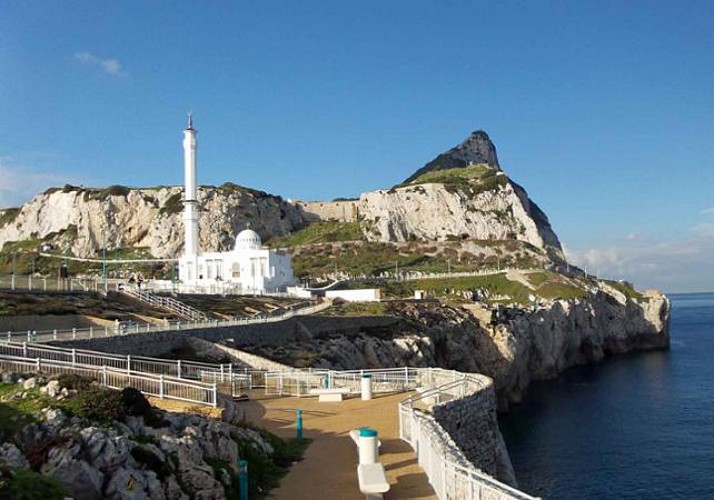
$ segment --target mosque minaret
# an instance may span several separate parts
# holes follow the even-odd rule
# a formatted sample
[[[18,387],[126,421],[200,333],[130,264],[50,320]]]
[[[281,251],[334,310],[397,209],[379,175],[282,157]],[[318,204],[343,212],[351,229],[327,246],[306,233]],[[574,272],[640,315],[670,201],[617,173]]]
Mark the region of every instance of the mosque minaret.
[[[183,147],[184,151],[184,172],[185,176],[184,211],[183,215],[185,230],[185,257],[196,256],[199,252],[199,237],[198,214],[197,188],[196,181],[196,152],[197,146],[196,135],[196,131],[193,127],[192,115],[189,112],[187,128],[184,131]]]
[[[185,236],[183,256],[179,257],[179,277],[181,290],[186,292],[229,293],[260,293],[281,292],[297,282],[292,272],[291,256],[282,252],[262,247],[261,239],[257,232],[247,228],[240,232],[236,237],[233,250],[224,252],[201,252],[199,248],[199,237],[196,159],[197,142],[191,114],[189,114],[183,140],[185,185],[183,217]]]

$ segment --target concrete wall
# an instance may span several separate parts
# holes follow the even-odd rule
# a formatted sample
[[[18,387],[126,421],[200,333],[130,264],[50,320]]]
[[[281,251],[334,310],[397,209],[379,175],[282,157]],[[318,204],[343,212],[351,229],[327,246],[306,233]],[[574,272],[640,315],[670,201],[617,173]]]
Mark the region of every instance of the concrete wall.
[[[325,292],[325,297],[330,299],[339,298],[349,302],[372,302],[381,300],[380,289],[359,289],[355,290],[330,290]]]
[[[498,439],[496,435],[498,428],[496,412],[496,400],[493,385],[489,386],[466,397],[433,407],[433,414],[434,418],[456,443],[469,461],[491,476],[497,477],[498,467]]]
[[[349,222],[357,221],[359,216],[359,200],[347,200],[343,201],[296,201],[294,204],[303,210],[306,219],[311,221],[326,220],[331,220]]]

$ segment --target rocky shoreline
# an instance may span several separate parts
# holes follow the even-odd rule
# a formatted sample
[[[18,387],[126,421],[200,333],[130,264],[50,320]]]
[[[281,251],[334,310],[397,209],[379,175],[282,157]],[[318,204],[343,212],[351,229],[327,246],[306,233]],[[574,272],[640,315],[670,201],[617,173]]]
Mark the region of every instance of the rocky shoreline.
[[[669,347],[669,298],[658,292],[649,292],[638,297],[629,297],[611,287],[602,284],[583,298],[551,301],[529,309],[521,308],[503,309],[500,316],[494,319],[490,310],[474,304],[466,308],[433,301],[396,301],[389,303],[383,322],[370,318],[352,318],[347,328],[344,318],[322,318],[321,322],[305,319],[295,323],[292,335],[282,335],[278,344],[261,337],[259,344],[249,339],[234,343],[236,347],[281,363],[317,368],[350,369],[409,366],[422,367],[437,367],[484,374],[494,379],[499,410],[506,411],[510,405],[519,402],[531,381],[552,378],[571,366],[601,361],[604,357],[637,349],[665,348]]]

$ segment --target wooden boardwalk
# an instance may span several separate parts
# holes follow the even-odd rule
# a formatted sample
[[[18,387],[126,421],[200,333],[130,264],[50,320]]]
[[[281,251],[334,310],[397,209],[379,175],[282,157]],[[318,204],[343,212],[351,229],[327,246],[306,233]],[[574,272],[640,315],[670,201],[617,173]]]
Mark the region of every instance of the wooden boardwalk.
[[[251,400],[240,404],[249,422],[265,428],[282,437],[295,437],[296,408],[303,409],[304,436],[313,439],[302,460],[292,467],[271,497],[280,500],[363,500],[364,496],[359,490],[356,471],[358,462],[356,446],[349,436],[349,431],[361,427],[369,427],[378,431],[381,443],[380,460],[384,465],[391,490],[385,494],[384,499],[436,499],[435,494],[409,445],[399,439],[398,416],[398,403],[410,394],[404,393],[377,395],[372,401],[363,401],[358,397],[352,397],[341,402],[319,403],[316,397],[268,397],[257,391],[251,395]]]

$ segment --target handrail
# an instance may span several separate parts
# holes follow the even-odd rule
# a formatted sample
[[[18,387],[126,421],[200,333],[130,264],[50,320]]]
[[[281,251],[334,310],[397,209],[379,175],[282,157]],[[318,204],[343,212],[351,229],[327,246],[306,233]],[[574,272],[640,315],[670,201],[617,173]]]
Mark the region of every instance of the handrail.
[[[127,370],[131,370],[140,367],[143,373],[147,373],[174,376],[181,379],[203,380],[208,379],[217,382],[249,381],[250,376],[246,370],[240,369],[231,364],[215,364],[184,360],[172,360],[130,355],[122,355],[97,351],[65,348],[44,344],[21,342],[23,343],[0,341],[0,354],[19,356],[24,358],[76,362],[80,359],[83,364],[94,366],[107,366]]]
[[[461,374],[460,378],[428,389],[419,394],[403,400],[399,405],[399,422],[401,439],[409,443],[416,452],[419,463],[425,471],[438,497],[443,499],[460,498],[479,498],[532,500],[536,498],[501,482],[479,470],[468,460],[442,427],[431,415],[429,411],[422,410],[414,407],[414,403],[423,399],[434,398],[435,402],[431,407],[441,404],[438,400],[443,393],[453,396],[460,392],[459,397],[464,397],[470,383],[479,389],[487,387],[483,380],[465,373],[455,372]]]
[[[208,384],[196,381],[188,380],[162,374],[158,375],[135,370],[117,368],[104,365],[100,367],[81,363],[15,356],[0,353],[0,366],[7,369],[28,368],[41,373],[80,373],[95,379],[102,385],[110,388],[119,389],[129,386],[135,387],[143,393],[163,399],[171,399],[191,402],[216,407],[218,403],[217,384]]]
[[[206,314],[178,300],[171,297],[159,296],[137,287],[133,287],[129,286],[124,288],[124,293],[133,297],[142,302],[155,306],[163,308],[175,313],[188,320],[207,320],[208,318]]]
[[[273,315],[257,318],[240,318],[224,320],[192,321],[166,321],[159,325],[147,323],[143,324],[135,323],[128,324],[122,323],[112,326],[91,326],[87,328],[75,328],[64,330],[57,329],[49,330],[41,330],[29,329],[25,331],[9,331],[0,333],[8,341],[23,339],[29,342],[43,342],[63,340],[90,339],[100,337],[122,336],[129,334],[189,330],[194,329],[217,328],[255,324],[278,322],[297,316],[319,312],[330,307],[331,302],[324,302],[303,308],[289,310],[279,315]]]

